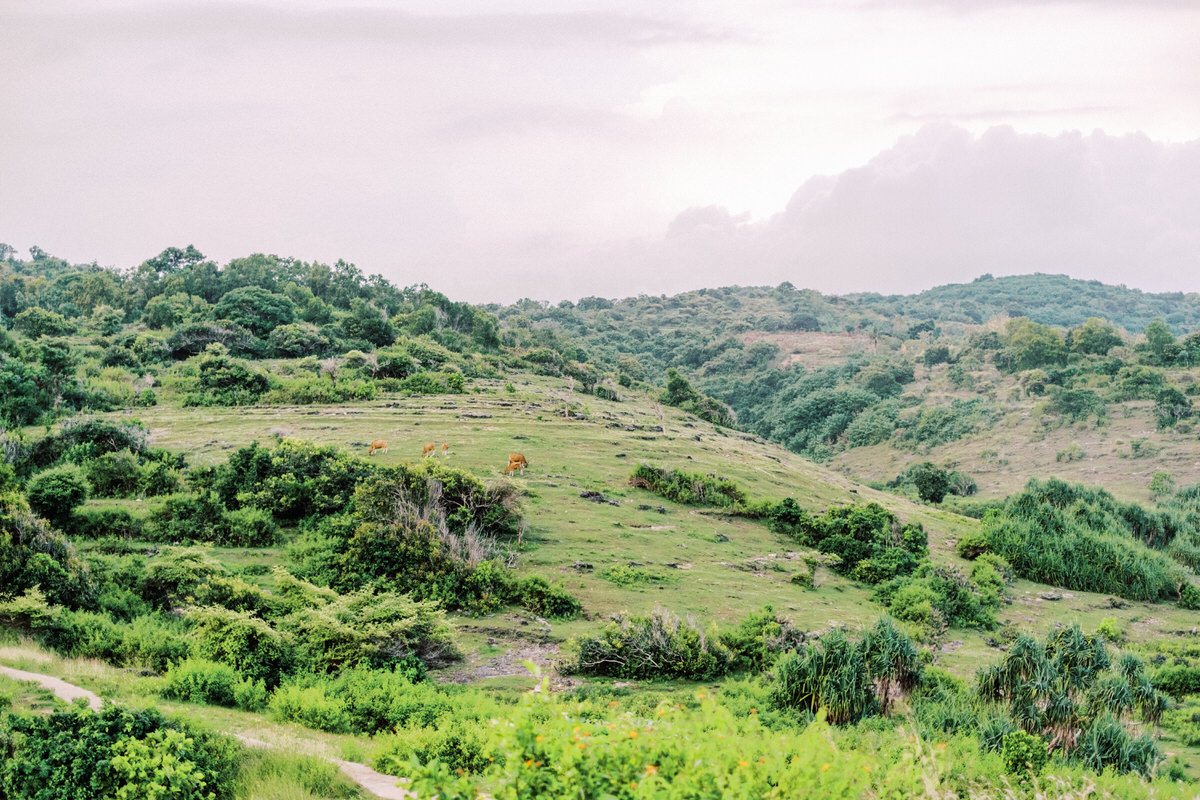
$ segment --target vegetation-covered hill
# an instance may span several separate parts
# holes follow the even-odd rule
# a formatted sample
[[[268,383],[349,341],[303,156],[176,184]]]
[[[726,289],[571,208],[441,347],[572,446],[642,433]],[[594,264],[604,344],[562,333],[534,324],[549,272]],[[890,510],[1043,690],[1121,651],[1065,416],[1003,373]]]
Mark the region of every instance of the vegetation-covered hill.
[[[1046,768],[1066,796],[1096,781],[1113,797],[1151,790],[1181,793],[1197,755],[1192,695],[1200,686],[1192,619],[1200,603],[1200,491],[1188,465],[1197,337],[1178,338],[1166,322],[1149,322],[1140,338],[1090,314],[1066,331],[1027,317],[997,319],[930,311],[940,300],[825,297],[791,287],[718,289],[659,298],[475,308],[418,285],[403,290],[353,267],[258,255],[216,265],[191,248],[171,249],[125,273],[67,264],[35,249],[28,261],[0,252],[0,419],[5,425],[0,483],[0,662],[68,674],[123,706],[35,715],[45,697],[2,682],[0,797],[43,797],[38,770],[82,776],[61,796],[207,796],[354,796],[307,761],[248,753],[195,721],[293,749],[340,754],[413,777],[418,793],[449,797],[550,795],[758,797],[776,789],[790,796],[997,796]],[[553,673],[553,690],[519,701],[527,659]],[[1120,462],[1172,466],[1150,481],[1117,471]],[[1027,284],[1065,289],[1055,279],[1034,275]],[[152,703],[181,716],[138,710]]]

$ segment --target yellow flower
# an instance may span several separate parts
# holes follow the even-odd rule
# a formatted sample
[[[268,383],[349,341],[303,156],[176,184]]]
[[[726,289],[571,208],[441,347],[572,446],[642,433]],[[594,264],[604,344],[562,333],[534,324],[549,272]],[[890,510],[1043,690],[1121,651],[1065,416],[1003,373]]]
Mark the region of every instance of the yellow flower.
[[[757,714],[757,712],[756,708],[751,708],[749,712],[751,714]]]
[[[639,733],[635,730],[630,730],[629,733],[629,738],[637,738],[638,734]]]
[[[586,743],[581,741],[576,745],[578,749],[585,749],[587,745],[586,744]]]
[[[655,774],[658,770],[656,766],[652,764],[648,764],[646,767],[646,774],[651,775]]]
[[[863,764],[862,767],[863,771],[868,772],[872,771],[872,767],[868,764]]]
[[[947,744],[943,742],[940,742],[935,745],[936,749],[941,750],[942,750],[946,749],[947,745]]]
[[[821,765],[821,769],[822,771],[826,771],[831,768],[831,764],[829,763],[825,763]]]
[[[608,702],[608,707],[612,708],[618,706],[619,702],[615,700]]]
[[[635,781],[631,781],[630,786],[631,789],[636,789],[637,787],[637,782]]]
[[[534,763],[533,759],[527,759],[525,762],[525,766],[528,767],[532,767]]]
[[[539,735],[535,737],[535,742],[540,742],[544,740],[544,737],[541,735]]]
[[[581,726],[576,726],[573,728],[573,732],[578,733],[581,731]]]
[[[749,766],[749,762],[743,760],[739,760],[738,762],[738,766],[744,768]]]

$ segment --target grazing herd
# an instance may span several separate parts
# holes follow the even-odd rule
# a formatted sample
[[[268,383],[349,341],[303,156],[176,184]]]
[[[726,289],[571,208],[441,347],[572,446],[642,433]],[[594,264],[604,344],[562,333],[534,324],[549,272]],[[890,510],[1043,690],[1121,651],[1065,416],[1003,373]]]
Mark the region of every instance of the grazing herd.
[[[523,475],[524,469],[529,465],[526,457],[520,453],[510,453],[507,466],[505,470],[506,475],[517,473]],[[380,451],[385,454],[388,452],[388,441],[383,439],[378,439],[371,442],[368,447],[368,457]],[[437,449],[436,442],[429,442],[424,445],[422,451],[422,458],[432,455],[437,456]],[[450,445],[444,442],[441,446],[440,453],[443,457],[449,455]]]

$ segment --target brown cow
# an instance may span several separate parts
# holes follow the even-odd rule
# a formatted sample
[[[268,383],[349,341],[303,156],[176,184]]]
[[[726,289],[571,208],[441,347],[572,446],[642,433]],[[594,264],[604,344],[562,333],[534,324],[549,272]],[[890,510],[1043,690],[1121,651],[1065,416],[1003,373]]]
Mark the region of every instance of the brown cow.
[[[380,439],[371,442],[368,451],[368,456],[373,455],[374,452],[381,451],[386,454],[388,451],[388,444],[386,440]]]
[[[523,471],[528,465],[526,458],[520,453],[510,453],[508,465],[505,471],[506,475],[519,471],[523,476]]]
[[[449,449],[449,444],[444,442],[441,448],[441,455],[444,456],[448,455]]]
[[[430,442],[425,444],[423,448],[422,457],[426,457],[435,452],[436,443]]]

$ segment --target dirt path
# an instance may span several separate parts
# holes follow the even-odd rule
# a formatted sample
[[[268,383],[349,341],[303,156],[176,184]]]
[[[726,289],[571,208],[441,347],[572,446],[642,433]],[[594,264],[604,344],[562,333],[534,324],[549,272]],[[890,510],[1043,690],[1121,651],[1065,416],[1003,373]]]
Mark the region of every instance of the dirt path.
[[[329,758],[344,774],[371,795],[386,800],[403,800],[417,796],[413,793],[398,786],[399,777],[384,774],[358,763]],[[89,706],[94,710],[99,710],[103,704],[101,698],[93,692],[71,684],[58,678],[42,674],[29,672],[0,665],[0,674],[16,680],[35,682],[67,702],[71,702],[78,698],[86,698]],[[235,738],[250,746],[268,748],[272,747],[269,743],[234,733]]]
[[[37,683],[69,703],[79,698],[85,698],[92,710],[100,710],[102,703],[101,698],[92,692],[68,683],[58,678],[8,667],[0,666],[0,674],[19,681],[29,681]]]

